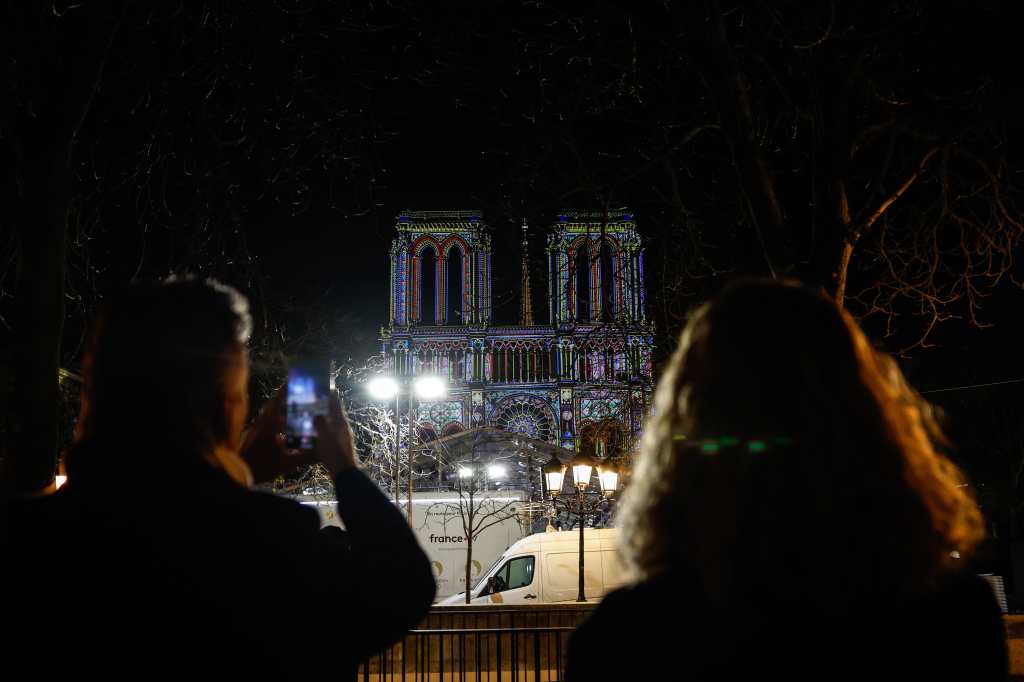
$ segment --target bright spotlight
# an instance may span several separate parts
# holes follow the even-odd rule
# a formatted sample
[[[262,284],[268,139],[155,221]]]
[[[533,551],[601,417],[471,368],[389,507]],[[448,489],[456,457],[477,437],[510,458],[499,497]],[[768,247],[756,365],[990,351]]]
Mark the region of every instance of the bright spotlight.
[[[505,478],[506,472],[506,468],[502,465],[489,465],[487,471],[489,479],[497,480]]]
[[[399,393],[399,387],[397,383],[393,378],[385,376],[378,376],[369,381],[367,385],[367,390],[371,397],[376,400],[383,401],[392,399]]]
[[[417,396],[422,399],[430,400],[440,398],[444,396],[446,392],[446,387],[444,381],[438,377],[434,376],[425,376],[415,380],[414,389]]]
[[[473,473],[472,468],[466,467],[460,467],[458,471],[458,476],[461,478],[468,478],[472,477]]]

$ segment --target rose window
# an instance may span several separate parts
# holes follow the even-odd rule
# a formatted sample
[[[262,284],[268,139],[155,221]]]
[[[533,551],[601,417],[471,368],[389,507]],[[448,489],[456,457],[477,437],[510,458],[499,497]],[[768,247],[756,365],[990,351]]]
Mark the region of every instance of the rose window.
[[[555,434],[554,420],[550,409],[543,400],[527,396],[516,396],[503,400],[498,404],[495,416],[493,421],[495,426],[509,432],[522,434],[530,438],[545,441],[553,441]]]

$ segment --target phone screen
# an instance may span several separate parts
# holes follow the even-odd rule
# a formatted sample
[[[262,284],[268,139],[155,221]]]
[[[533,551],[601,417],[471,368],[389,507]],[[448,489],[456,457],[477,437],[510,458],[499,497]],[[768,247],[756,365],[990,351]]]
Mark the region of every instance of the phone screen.
[[[329,382],[327,367],[321,368],[312,364],[295,364],[289,369],[286,407],[287,411],[286,424],[286,437],[288,448],[310,449],[315,445],[316,435],[314,420],[317,415],[326,415],[328,411]]]

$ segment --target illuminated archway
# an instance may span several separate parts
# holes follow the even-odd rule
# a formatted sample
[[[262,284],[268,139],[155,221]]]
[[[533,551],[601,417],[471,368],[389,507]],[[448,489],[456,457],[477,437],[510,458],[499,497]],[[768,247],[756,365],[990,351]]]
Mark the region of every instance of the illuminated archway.
[[[420,255],[420,313],[419,318],[422,323],[432,324],[436,321],[437,273],[438,261],[437,252],[431,244],[423,248]]]
[[[448,249],[446,260],[446,323],[450,325],[464,324],[462,306],[464,285],[463,278],[463,253],[460,247],[453,246]]]
[[[601,319],[607,321],[614,318],[615,310],[615,290],[614,253],[612,245],[606,240],[601,247],[599,256]]]
[[[590,304],[591,290],[590,284],[591,280],[590,263],[590,243],[586,239],[578,244],[574,259],[575,297],[575,316],[577,320],[585,321],[590,320],[591,316]]]

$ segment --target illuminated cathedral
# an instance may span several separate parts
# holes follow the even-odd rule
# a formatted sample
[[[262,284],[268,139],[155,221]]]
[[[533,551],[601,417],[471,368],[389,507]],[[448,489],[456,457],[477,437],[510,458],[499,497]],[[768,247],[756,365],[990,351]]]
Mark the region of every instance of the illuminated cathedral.
[[[636,438],[650,399],[653,326],[645,317],[644,246],[630,211],[590,212],[565,210],[557,214],[546,230],[546,273],[529,272],[527,224],[522,224],[521,279],[518,295],[520,300],[518,325],[492,325],[492,277],[494,257],[508,258],[510,254],[492,254],[491,229],[477,211],[407,211],[396,217],[397,234],[390,251],[390,316],[380,341],[391,372],[402,377],[436,374],[448,382],[445,398],[415,405],[420,443],[479,427],[495,427],[567,449],[602,457],[624,453]],[[535,320],[531,296],[533,286],[546,287],[548,320]]]

